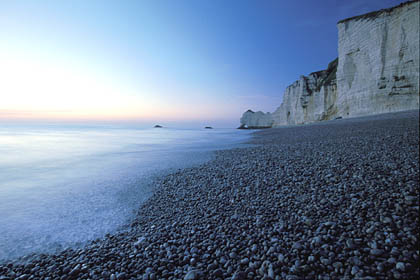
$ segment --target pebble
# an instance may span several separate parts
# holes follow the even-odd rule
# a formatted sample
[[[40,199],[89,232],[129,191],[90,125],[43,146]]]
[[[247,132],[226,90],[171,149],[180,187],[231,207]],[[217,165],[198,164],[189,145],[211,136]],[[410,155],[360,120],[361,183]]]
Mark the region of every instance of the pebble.
[[[251,246],[251,250],[253,253],[257,252],[258,248],[256,244],[253,244],[252,248]]]
[[[322,238],[319,236],[315,236],[312,240],[312,241],[311,243],[316,246],[319,246],[321,244]]]
[[[274,271],[272,266],[270,265],[267,272],[268,277],[271,277],[269,278],[274,279],[275,276]]]
[[[300,242],[295,242],[292,247],[292,249],[297,249],[298,250],[302,249],[302,246]]]
[[[348,239],[347,241],[346,239],[346,244],[348,248],[352,249],[355,248],[355,243],[354,245],[353,239]]]
[[[358,266],[353,266],[351,270],[351,274],[354,275],[356,275],[360,270]]]
[[[245,280],[247,278],[247,274],[246,273],[241,271],[238,271],[234,273],[231,279],[232,280]]]
[[[278,261],[281,263],[284,261],[285,257],[284,255],[280,253],[278,256]]]
[[[331,264],[331,260],[326,258],[321,258],[320,260],[323,265],[327,266]]]
[[[190,271],[185,275],[184,280],[195,280],[200,279],[200,274],[201,276],[202,272],[198,270],[192,270]]]
[[[343,267],[343,264],[340,262],[334,262],[333,265],[334,268],[339,269]]]
[[[223,277],[223,273],[222,269],[218,268],[220,269],[216,269],[213,273],[214,277],[218,277],[221,278]]]
[[[405,264],[402,262],[397,262],[395,266],[397,270],[398,269],[400,271],[404,272],[405,270]]]
[[[371,249],[370,252],[371,255],[376,256],[381,256],[383,254],[383,250],[379,249]]]

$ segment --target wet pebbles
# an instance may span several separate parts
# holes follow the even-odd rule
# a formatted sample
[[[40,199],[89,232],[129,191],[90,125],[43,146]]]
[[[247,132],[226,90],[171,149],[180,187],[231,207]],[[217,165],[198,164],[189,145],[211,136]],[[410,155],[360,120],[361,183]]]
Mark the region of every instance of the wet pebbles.
[[[257,133],[252,141],[259,146],[217,152],[217,158],[206,164],[174,173],[156,182],[156,193],[138,210],[138,215],[127,231],[95,241],[81,249],[70,249],[55,255],[38,255],[24,263],[17,261],[0,264],[0,279],[240,279],[415,279],[419,278],[419,123],[417,111],[360,119],[340,120],[312,125],[265,130]]]

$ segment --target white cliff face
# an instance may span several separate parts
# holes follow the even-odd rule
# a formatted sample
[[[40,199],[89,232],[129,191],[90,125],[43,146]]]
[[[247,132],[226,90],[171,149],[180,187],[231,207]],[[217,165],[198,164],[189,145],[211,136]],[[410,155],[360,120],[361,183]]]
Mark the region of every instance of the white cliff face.
[[[241,126],[241,128],[263,128],[272,127],[273,123],[272,113],[264,113],[260,111],[256,112],[254,112],[250,110],[247,110],[242,116],[240,120]]]
[[[272,114],[259,112],[250,114],[244,113],[240,124],[254,127],[267,126],[271,121],[273,126],[300,124],[343,117],[359,116],[415,109],[419,109],[419,16],[420,4],[418,0],[404,3],[395,7],[344,20],[338,23],[339,38],[338,47],[338,61],[331,62],[327,70],[317,72],[302,77],[287,88],[283,96],[283,101],[279,108]]]
[[[333,118],[336,112],[335,103],[337,96],[337,89],[335,81],[335,75],[337,64],[336,60],[329,64],[328,70],[311,73],[308,77],[304,76],[287,88],[283,96],[283,102],[279,108],[273,113],[273,117],[274,121],[273,126],[279,126],[293,124],[300,124],[329,119]]]
[[[345,117],[375,114],[420,108],[419,107],[419,16],[420,2],[416,1],[403,4],[397,7],[345,20],[338,23],[339,39],[338,45],[339,61],[337,72],[338,100],[337,101],[338,115]]]

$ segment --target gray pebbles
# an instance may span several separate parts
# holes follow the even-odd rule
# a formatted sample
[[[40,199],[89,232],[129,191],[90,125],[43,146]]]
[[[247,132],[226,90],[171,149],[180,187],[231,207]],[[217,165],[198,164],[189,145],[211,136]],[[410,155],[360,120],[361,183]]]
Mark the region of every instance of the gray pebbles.
[[[258,131],[252,141],[257,146],[218,152],[215,160],[197,167],[181,170],[156,181],[156,192],[139,210],[136,218],[126,231],[93,241],[81,249],[68,249],[54,255],[38,255],[0,264],[0,280],[15,279],[270,279],[419,279],[419,117],[417,111],[354,119],[347,119],[308,125]]]

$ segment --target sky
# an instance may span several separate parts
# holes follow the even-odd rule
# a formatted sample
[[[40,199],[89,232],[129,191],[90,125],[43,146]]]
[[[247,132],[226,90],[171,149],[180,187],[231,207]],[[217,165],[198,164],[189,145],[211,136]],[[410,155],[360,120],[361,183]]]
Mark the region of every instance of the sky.
[[[388,0],[301,0],[297,1],[253,0],[138,0],[134,1],[80,0],[67,1],[17,0],[0,0],[0,120],[115,121],[135,121],[149,123],[177,123],[233,127],[238,125],[242,113],[248,109],[272,112],[280,105],[285,88],[303,75],[326,68],[329,62],[337,58],[337,22],[342,19],[384,8],[395,6],[404,1]]]

